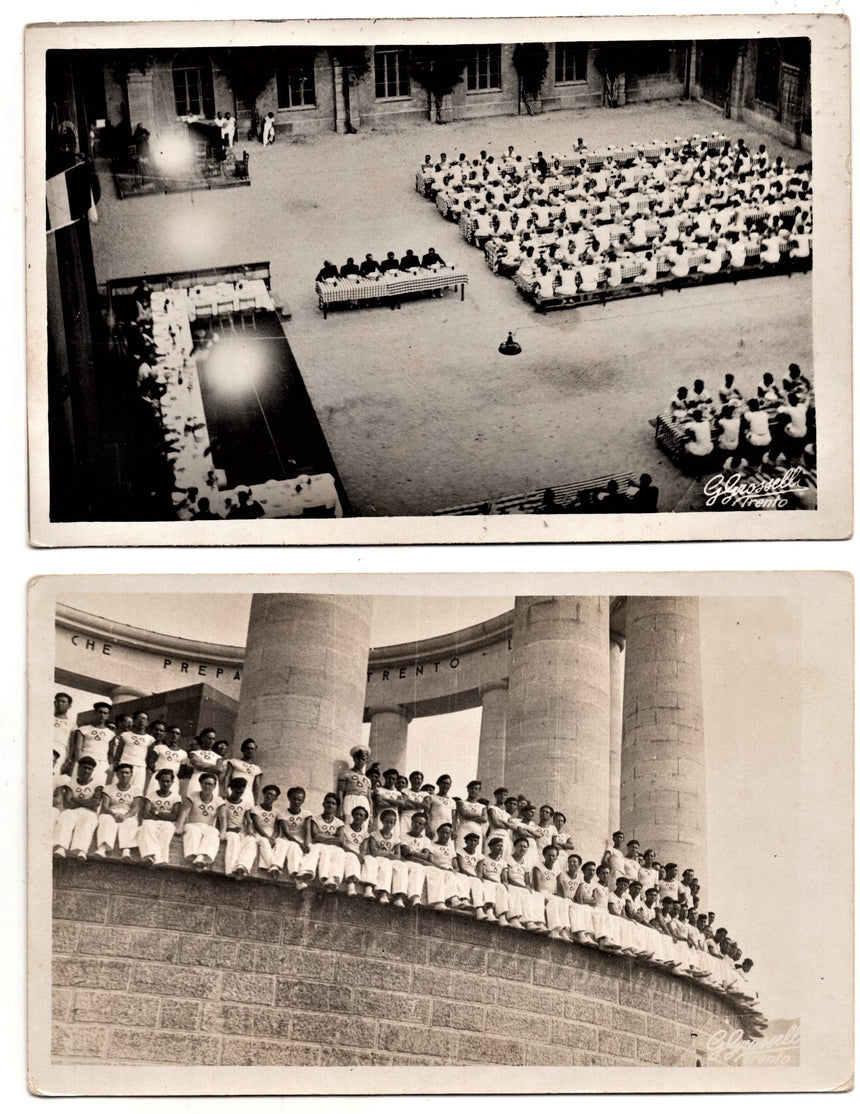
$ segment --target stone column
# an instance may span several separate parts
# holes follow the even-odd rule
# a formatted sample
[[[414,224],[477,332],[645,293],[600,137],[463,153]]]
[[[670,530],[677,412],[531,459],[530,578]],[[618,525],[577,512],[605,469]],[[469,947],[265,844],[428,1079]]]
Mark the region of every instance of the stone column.
[[[154,136],[158,134],[158,120],[156,114],[153,87],[153,72],[141,73],[135,70],[128,73],[126,86],[129,117],[129,123],[133,132],[139,122]]]
[[[610,730],[609,771],[609,808],[607,834],[620,829],[620,797],[623,712],[623,682],[622,653],[624,646],[623,637],[615,632],[610,632],[609,653],[610,657]]]
[[[608,653],[610,600],[606,597],[519,597],[515,601],[508,703],[505,782],[511,793],[525,792],[537,807],[546,802],[560,808],[566,815],[575,844],[588,858],[599,854],[605,844],[609,785],[610,689]]]
[[[277,783],[284,793],[291,784],[306,788],[308,807],[317,810],[325,793],[335,788],[338,771],[349,761],[349,749],[360,742],[364,708],[372,605],[370,597],[287,594],[256,594],[252,602],[235,738],[253,737],[259,746],[257,757],[267,780]]]
[[[624,683],[624,715],[621,766],[621,828],[628,838],[639,839],[642,851],[648,846],[654,847],[661,862],[677,861],[680,874],[687,867],[693,867],[706,895],[707,862],[705,768],[698,599],[694,597],[629,597],[627,601],[627,630]]]
[[[403,774],[405,770],[407,747],[408,726],[413,717],[412,712],[398,705],[370,709],[371,720],[369,743],[371,750],[371,762],[379,762],[382,771],[394,766]]]
[[[482,796],[491,799],[494,789],[503,784],[505,775],[508,681],[503,680],[498,682],[483,685],[480,691],[482,708],[477,769],[477,778],[483,782]]]

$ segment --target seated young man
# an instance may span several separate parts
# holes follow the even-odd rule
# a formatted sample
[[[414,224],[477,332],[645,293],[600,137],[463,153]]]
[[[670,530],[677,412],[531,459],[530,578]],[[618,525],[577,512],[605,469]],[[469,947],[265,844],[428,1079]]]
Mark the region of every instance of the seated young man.
[[[344,855],[343,878],[346,882],[348,895],[355,896],[357,892],[357,885],[361,882],[364,871],[364,857],[367,851],[369,810],[360,804],[352,808],[350,822],[341,826],[339,830],[341,845]]]
[[[535,866],[532,871],[533,887],[535,893],[541,897],[544,907],[544,923],[539,925],[539,931],[548,932],[551,939],[570,939],[570,923],[566,902],[558,894],[558,877],[555,867],[558,856],[558,849],[552,844],[548,844],[542,848],[543,865]]]
[[[393,863],[400,858],[400,843],[399,814],[395,808],[386,808],[379,815],[380,828],[371,832],[368,838],[367,854],[365,858],[365,897],[375,897],[382,904],[388,904],[391,900]]]
[[[477,919],[482,920],[486,919],[484,885],[479,875],[479,866],[483,857],[479,849],[480,837],[475,831],[467,832],[463,842],[463,849],[456,855],[457,883],[457,893],[463,908],[474,913]]]
[[[410,830],[407,835],[401,835],[399,842],[400,858],[392,861],[392,877],[391,886],[395,906],[404,907],[407,901],[411,905],[421,904],[426,874],[426,867],[430,857],[430,841],[425,833],[429,814],[422,809],[412,812]]]
[[[478,867],[478,876],[483,883],[484,893],[484,912],[488,920],[495,920],[504,925],[508,924],[507,916],[509,909],[507,890],[503,881],[508,864],[502,856],[505,837],[500,835],[492,835],[487,842],[487,852],[480,861]]]
[[[280,795],[280,788],[276,785],[270,784],[263,788],[260,803],[248,810],[247,817],[248,831],[253,837],[257,847],[258,857],[258,870],[274,878],[281,875],[287,852],[287,841],[280,835],[279,828],[281,818],[275,808],[275,803]]]
[[[93,773],[97,761],[90,756],[84,756],[77,763],[77,775],[58,787],[55,793],[55,806],[62,809],[55,825],[53,854],[57,857],[66,857],[85,860],[98,824],[97,816],[103,792],[103,786],[94,780]]]
[[[283,866],[287,874],[299,889],[307,888],[307,883],[301,876],[303,872],[304,860],[310,849],[308,822],[312,814],[303,807],[306,797],[304,787],[292,787],[286,792],[289,803],[287,810],[279,815],[275,835],[285,842]]]
[[[434,840],[430,845],[430,855],[426,869],[426,883],[427,904],[431,909],[440,910],[459,907],[460,901],[458,894],[456,861],[457,857],[457,850],[452,838],[454,826],[449,822],[444,822],[437,827]]]
[[[141,861],[147,867],[164,866],[168,863],[171,840],[177,834],[176,827],[183,801],[176,789],[176,776],[171,768],[163,768],[155,773],[153,781],[142,803],[141,822],[138,838]]]
[[[138,846],[139,817],[142,800],[132,785],[133,767],[128,763],[119,763],[115,768],[116,780],[103,790],[97,828],[95,858],[106,858],[118,841],[122,859],[132,859],[131,850]]]
[[[199,777],[199,789],[190,793],[184,801],[176,827],[177,833],[183,837],[183,852],[186,862],[191,863],[199,872],[210,869],[217,855],[219,847],[219,832],[216,824],[217,812],[223,800],[216,795],[217,777],[213,772],[205,771]]]
[[[531,869],[528,862],[529,840],[523,836],[516,836],[513,841],[513,851],[507,862],[507,867],[503,873],[503,882],[506,886],[509,906],[508,921],[513,928],[533,930],[539,928],[543,918],[542,899],[532,892]]]
[[[254,837],[248,832],[247,817],[248,808],[245,797],[248,781],[243,777],[235,777],[230,781],[226,798],[219,807],[217,816],[220,839],[225,843],[225,873],[240,880],[248,876],[252,870],[256,856],[256,845]]]

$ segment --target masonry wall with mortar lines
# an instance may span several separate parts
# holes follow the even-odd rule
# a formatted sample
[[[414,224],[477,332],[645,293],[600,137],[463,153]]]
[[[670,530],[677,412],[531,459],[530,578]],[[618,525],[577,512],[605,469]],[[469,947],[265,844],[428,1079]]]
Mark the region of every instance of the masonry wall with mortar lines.
[[[58,862],[54,863],[53,1056],[56,1063],[240,1065],[388,1065],[419,1064],[592,1065],[643,1064],[692,1066],[710,1031],[741,1026],[732,1006],[702,988],[623,958],[425,909],[401,910],[354,898],[261,883],[238,884],[226,878],[177,870],[150,873],[119,863]]]

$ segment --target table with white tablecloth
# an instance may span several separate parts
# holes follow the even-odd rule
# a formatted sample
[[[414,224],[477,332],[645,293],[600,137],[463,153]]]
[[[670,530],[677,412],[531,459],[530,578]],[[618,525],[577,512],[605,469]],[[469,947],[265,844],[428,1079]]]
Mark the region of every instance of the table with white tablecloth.
[[[397,305],[406,295],[442,290],[449,287],[459,288],[462,302],[468,275],[454,265],[442,265],[434,268],[416,268],[406,271],[396,270],[364,276],[352,276],[317,281],[315,286],[319,307],[326,318],[329,306],[337,303],[358,304],[388,300]]]

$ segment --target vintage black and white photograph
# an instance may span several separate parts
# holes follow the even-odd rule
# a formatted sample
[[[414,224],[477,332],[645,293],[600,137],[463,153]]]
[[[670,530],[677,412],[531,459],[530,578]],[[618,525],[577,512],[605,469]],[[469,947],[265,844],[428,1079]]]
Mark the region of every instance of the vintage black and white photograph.
[[[112,544],[366,542],[846,537],[851,527],[847,22],[835,16],[351,21],[53,26],[28,29],[27,56],[31,474],[31,538],[39,545]]]
[[[30,586],[30,1077],[42,1094],[418,1093],[613,1090],[797,1091],[845,1088],[851,1076],[852,583],[846,574],[679,574],[274,577],[51,577]]]

